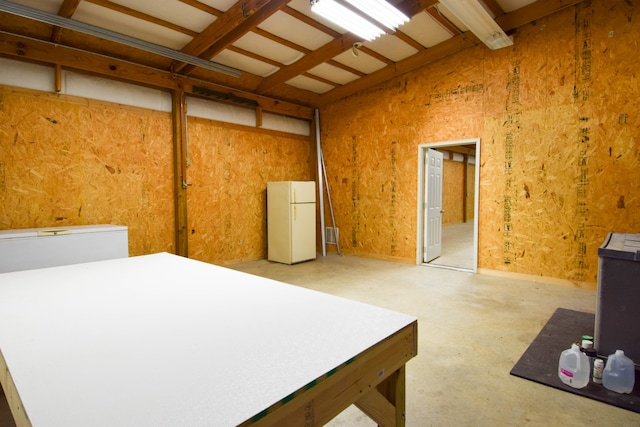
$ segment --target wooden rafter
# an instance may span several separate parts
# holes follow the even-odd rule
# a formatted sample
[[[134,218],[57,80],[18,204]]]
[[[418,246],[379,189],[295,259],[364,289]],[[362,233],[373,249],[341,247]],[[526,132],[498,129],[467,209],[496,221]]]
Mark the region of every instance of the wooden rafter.
[[[188,5],[205,12],[217,17],[221,16],[224,13],[219,10],[201,2],[197,0],[178,0],[181,2]]]
[[[314,28],[315,28],[335,38],[342,34],[312,19],[306,15],[288,6],[284,6],[281,10],[286,13],[298,20],[299,20]]]
[[[334,60],[327,61],[327,65],[328,64],[349,72],[360,77],[362,77],[366,75],[366,73],[360,71],[348,66]]]
[[[75,12],[81,0],[64,0],[58,12],[58,15],[65,18],[71,18]],[[60,38],[61,27],[54,26],[52,29],[52,33],[50,39],[54,43],[58,43]]]
[[[458,28],[445,17],[441,15],[435,7],[432,7],[427,10],[427,13],[448,31],[453,35],[461,34],[461,32]]]
[[[479,43],[478,39],[469,32],[465,32],[433,47],[420,52],[395,64],[393,68],[387,67],[359,79],[353,82],[336,88],[320,96],[320,105],[324,105],[362,90],[421,67],[441,58],[448,56],[463,49]],[[515,11],[496,18],[496,22],[507,32],[521,26],[582,2],[583,0],[539,0]]]
[[[339,54],[347,50],[352,48],[355,42],[361,41],[359,37],[351,33],[346,33],[337,36],[331,41],[292,64],[284,68],[263,80],[255,90],[259,93],[265,93],[277,86],[287,81],[297,75],[303,73],[316,66],[329,60]],[[407,16],[413,16],[425,9],[434,5],[438,1],[432,0],[406,0],[397,5],[398,9],[402,10]],[[388,59],[384,62],[389,64]]]
[[[482,0],[483,2],[489,9],[494,15],[496,17],[498,17],[504,15],[505,13],[501,7],[497,2],[496,0]]]
[[[425,47],[421,44],[401,31],[394,32],[394,36],[397,37],[403,41],[417,50],[420,51],[425,49]]]
[[[312,50],[306,48],[300,45],[290,41],[282,38],[264,30],[256,27],[252,31],[254,33],[264,37],[295,50],[296,50],[306,55],[312,53]],[[349,72],[360,77],[361,77],[367,74],[358,70],[336,61],[332,59],[332,60],[327,61],[328,64]]]
[[[511,30],[523,25],[534,21],[557,12],[561,10],[575,5],[585,0],[539,0],[514,11],[500,16],[495,19],[498,24],[506,31]]]
[[[391,65],[395,63],[394,61],[380,54],[365,46],[362,46],[357,49],[364,53],[386,64],[387,65]]]
[[[360,41],[359,37],[350,33],[346,33],[324,45],[299,60],[264,79],[256,89],[256,92],[262,94],[298,75],[305,72],[314,67],[323,63],[348,49],[351,49],[354,43]]]
[[[197,36],[198,33],[183,27],[138,11],[133,9],[108,0],[85,0],[85,1],[123,14],[165,27],[189,36],[193,37]]]
[[[194,93],[193,87],[200,86],[221,93],[228,94],[233,97],[245,98],[255,101],[257,105],[266,111],[309,120],[313,118],[313,110],[308,107],[285,101],[255,94],[183,76],[176,75],[166,71],[150,68],[130,62],[93,53],[20,36],[0,32],[0,56],[22,59],[52,64],[59,64],[63,67],[71,69],[80,70],[116,79],[169,90],[177,90],[182,89],[188,93]]]
[[[240,0],[184,47],[182,51],[186,53],[208,59],[216,55],[262,22],[286,4],[290,0]],[[175,71],[187,74],[194,68],[185,64],[174,64]]]
[[[404,0],[395,5],[395,6],[406,15],[411,18],[418,13],[422,12],[422,11],[434,6],[439,1],[435,0]]]
[[[232,45],[227,48],[227,49],[253,59],[269,64],[276,67],[280,68],[284,65],[277,61],[268,58],[263,56]]]
[[[330,86],[335,87],[340,86],[340,84],[333,81],[328,80],[321,77],[313,74],[309,72],[306,72],[301,74],[301,75],[326,84]]]
[[[429,49],[426,49],[402,61],[395,63],[394,67],[386,67],[359,79],[351,83],[332,90],[320,96],[320,105],[324,105],[350,95],[359,91],[378,84],[398,76],[472,46],[478,42],[477,38],[469,36],[465,33],[454,37]]]
[[[278,68],[277,72],[265,77],[245,72],[244,77],[236,82],[190,65],[166,59],[160,55],[144,53],[138,60],[138,69],[133,62],[117,62],[116,58],[136,58],[135,52],[127,48],[120,49],[117,44],[103,44],[99,39],[83,38],[73,31],[65,32],[64,44],[82,46],[92,45],[97,52],[107,53],[107,48],[111,49],[110,57],[93,56],[89,49],[79,52],[71,47],[67,52],[61,44],[60,28],[53,26],[50,40],[54,43],[33,48],[35,41],[26,37],[24,44],[32,47],[25,55],[0,49],[0,55],[13,56],[55,64],[58,77],[62,67],[79,69],[173,90],[178,80],[188,93],[190,78],[194,81],[193,85],[208,86],[211,90],[245,98],[260,99],[259,107],[266,111],[283,110],[277,105],[280,101],[287,111],[293,104],[317,107],[393,78],[480,42],[469,32],[463,33],[435,11],[436,0],[403,0],[395,2],[397,7],[411,17],[422,12],[428,13],[453,35],[453,39],[428,48],[399,30],[393,35],[416,49],[417,53],[398,62],[365,46],[359,47],[362,52],[384,63],[385,67],[369,74],[334,60],[337,55],[352,49],[358,37],[350,33],[341,34],[288,5],[290,0],[238,0],[225,12],[205,4],[203,0],[178,0],[185,4],[210,14],[212,23],[200,33],[173,23],[122,5],[116,0],[84,0],[99,6],[188,35],[193,38],[181,51],[208,60],[226,49]],[[506,32],[579,3],[585,0],[540,0],[509,13],[504,13],[496,0],[481,0]],[[333,39],[318,49],[310,49],[262,29],[257,26],[279,10],[327,35]],[[264,55],[261,51],[252,48],[242,49],[232,44],[250,31],[300,53],[300,58],[289,64],[283,64]],[[305,76],[335,87],[322,94],[285,84],[297,76]],[[323,63],[353,74],[354,79],[344,84],[331,77],[317,75],[313,69]],[[58,15],[71,19],[83,0],[63,0]],[[16,28],[23,24],[18,17],[10,17],[14,22],[7,26],[9,33],[0,34],[0,42]],[[105,71],[100,67],[108,67],[118,63],[116,72]],[[131,76],[121,73],[123,69],[134,70]],[[42,55],[39,49],[50,49],[54,51]],[[299,112],[283,113],[299,118]]]

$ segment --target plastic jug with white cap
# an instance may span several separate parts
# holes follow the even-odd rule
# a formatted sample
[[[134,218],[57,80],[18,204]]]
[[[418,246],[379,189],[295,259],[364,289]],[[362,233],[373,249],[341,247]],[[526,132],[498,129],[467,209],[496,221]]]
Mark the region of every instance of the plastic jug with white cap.
[[[571,348],[563,351],[560,356],[558,368],[558,375],[562,382],[574,388],[583,388],[589,383],[590,371],[590,366],[588,357],[582,352],[577,344],[572,344]]]

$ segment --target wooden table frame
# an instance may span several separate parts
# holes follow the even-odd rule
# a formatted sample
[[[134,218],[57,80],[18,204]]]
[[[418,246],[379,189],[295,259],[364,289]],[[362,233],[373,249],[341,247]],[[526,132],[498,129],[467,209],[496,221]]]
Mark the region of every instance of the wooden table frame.
[[[332,371],[245,422],[241,426],[261,426],[284,425],[312,427],[324,425],[353,403],[380,426],[405,426],[405,363],[417,354],[417,321],[411,324]]]

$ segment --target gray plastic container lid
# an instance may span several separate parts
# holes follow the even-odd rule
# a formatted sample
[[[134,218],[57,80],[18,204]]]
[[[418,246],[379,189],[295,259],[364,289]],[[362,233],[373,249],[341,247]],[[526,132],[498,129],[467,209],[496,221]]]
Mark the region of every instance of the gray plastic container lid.
[[[636,234],[615,233],[610,232],[602,245],[598,248],[598,255],[601,257],[615,258],[633,261],[640,261],[640,233]]]

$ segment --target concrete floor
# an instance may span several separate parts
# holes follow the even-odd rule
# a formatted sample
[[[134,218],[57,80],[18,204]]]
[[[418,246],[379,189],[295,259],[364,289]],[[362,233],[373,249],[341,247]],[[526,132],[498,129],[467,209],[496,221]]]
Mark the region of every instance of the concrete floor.
[[[238,270],[414,315],[418,318],[418,355],[407,364],[407,399],[406,412],[407,426],[513,426],[525,424],[540,426],[578,426],[593,425],[640,426],[640,414],[628,411],[512,376],[510,370],[553,313],[557,306],[594,313],[596,298],[595,291],[447,270],[428,266],[418,266],[331,254],[313,261],[290,266],[264,260],[233,266]],[[355,407],[351,407],[334,419],[329,425],[335,427],[376,425]]]
[[[473,271],[476,266],[474,263],[474,223],[472,219],[470,222],[443,225],[442,230],[442,246],[441,255],[432,261],[428,264],[453,267],[465,269]]]

